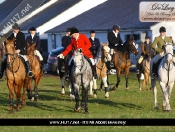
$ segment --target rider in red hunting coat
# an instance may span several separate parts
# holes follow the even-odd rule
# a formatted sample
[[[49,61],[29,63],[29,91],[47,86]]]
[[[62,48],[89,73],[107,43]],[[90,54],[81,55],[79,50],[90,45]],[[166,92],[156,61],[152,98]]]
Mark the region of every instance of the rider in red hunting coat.
[[[92,46],[88,38],[88,37],[83,34],[79,33],[78,29],[74,27],[72,27],[71,30],[71,42],[67,47],[62,53],[63,54],[58,55],[58,57],[63,58],[67,55],[70,51],[79,49],[80,47],[82,50],[83,55],[90,59],[92,64],[93,71],[95,72],[94,75],[95,79],[97,78],[96,71],[96,66],[94,61],[93,56],[90,50],[91,46]],[[69,62],[69,67],[71,64],[71,62],[73,58],[73,55]]]

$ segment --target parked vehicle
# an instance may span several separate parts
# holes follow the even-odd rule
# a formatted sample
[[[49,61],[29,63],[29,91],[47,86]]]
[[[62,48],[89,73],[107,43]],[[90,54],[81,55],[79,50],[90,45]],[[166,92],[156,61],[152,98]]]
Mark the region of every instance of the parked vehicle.
[[[47,69],[46,67],[47,71],[48,72],[53,72],[57,74],[58,76],[59,74],[58,65],[58,61],[57,56],[64,51],[64,47],[60,47],[58,48],[57,48],[53,50],[51,50],[48,56],[47,65]]]

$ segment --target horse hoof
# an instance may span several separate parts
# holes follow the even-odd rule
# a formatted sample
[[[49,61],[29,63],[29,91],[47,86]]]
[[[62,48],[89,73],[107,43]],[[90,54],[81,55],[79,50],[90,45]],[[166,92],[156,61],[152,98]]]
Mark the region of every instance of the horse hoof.
[[[115,91],[115,90],[117,87],[115,85],[114,87],[109,90],[111,91]]]
[[[87,111],[85,111],[84,114],[89,114],[89,112]]]
[[[34,97],[32,97],[31,100],[34,101]]]
[[[32,96],[28,96],[28,99],[32,99]]]
[[[98,95],[94,94],[94,98],[97,98],[97,96]]]
[[[75,109],[74,108],[74,112],[80,112],[82,110],[79,108]]]
[[[129,87],[127,87],[126,90],[129,90]]]
[[[61,92],[61,96],[64,96],[66,94],[62,93]]]
[[[140,89],[139,87],[139,91],[142,91],[141,87]]]
[[[93,97],[93,94],[90,94],[90,97]]]
[[[156,109],[154,110],[159,110],[158,106],[153,107]]]
[[[166,110],[166,112],[170,113],[172,111],[170,110]]]
[[[100,93],[101,92],[104,90],[100,89]]]
[[[75,96],[73,95],[72,95],[69,97],[73,100],[75,100]]]
[[[14,110],[10,110],[9,113],[10,114],[14,114]]]

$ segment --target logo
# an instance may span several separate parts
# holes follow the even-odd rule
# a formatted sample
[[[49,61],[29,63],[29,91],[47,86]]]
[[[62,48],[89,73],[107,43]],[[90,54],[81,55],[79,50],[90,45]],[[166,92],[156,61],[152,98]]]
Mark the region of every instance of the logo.
[[[141,2],[139,6],[139,18],[141,22],[164,22],[162,21],[167,22],[165,21],[170,22],[171,22],[175,21],[175,2],[166,2],[160,1],[162,2],[155,1],[157,2],[153,2],[149,1],[151,2]]]

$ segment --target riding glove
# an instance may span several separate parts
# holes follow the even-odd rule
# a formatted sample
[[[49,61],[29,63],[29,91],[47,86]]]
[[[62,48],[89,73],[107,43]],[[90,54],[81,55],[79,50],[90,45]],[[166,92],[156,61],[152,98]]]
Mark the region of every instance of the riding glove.
[[[58,54],[60,55],[56,56],[62,59],[64,59],[64,58],[63,54]]]

